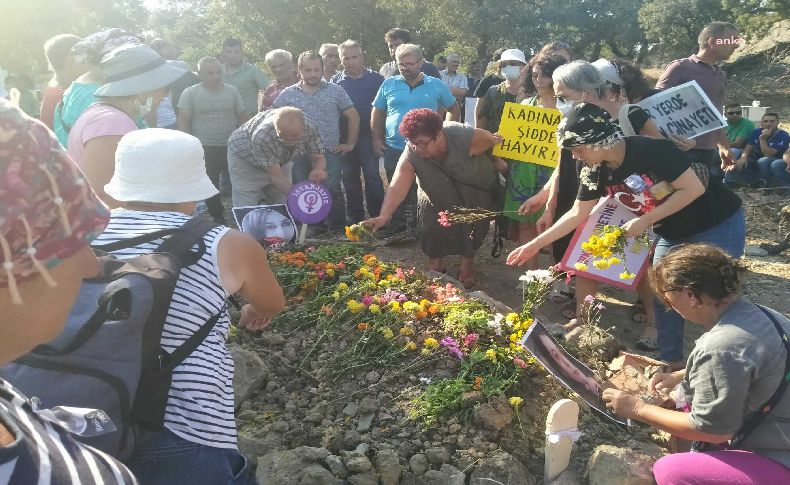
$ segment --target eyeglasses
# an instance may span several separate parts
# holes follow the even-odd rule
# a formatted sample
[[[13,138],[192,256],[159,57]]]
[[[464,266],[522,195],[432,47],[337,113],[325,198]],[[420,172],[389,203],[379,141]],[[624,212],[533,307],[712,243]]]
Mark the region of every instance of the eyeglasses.
[[[727,114],[725,115],[738,115],[742,114],[742,111],[729,111],[725,113]]]
[[[565,102],[567,101],[567,97],[563,95],[554,95],[553,97],[556,101]]]
[[[425,148],[436,139],[434,138],[430,138],[430,139],[426,141],[422,141],[408,140],[408,144],[412,146],[414,148]]]

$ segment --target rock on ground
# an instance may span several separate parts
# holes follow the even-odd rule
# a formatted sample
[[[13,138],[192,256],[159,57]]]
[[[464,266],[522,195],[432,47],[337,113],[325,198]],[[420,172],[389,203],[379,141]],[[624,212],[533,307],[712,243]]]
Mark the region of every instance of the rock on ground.
[[[233,379],[234,401],[237,408],[255,392],[264,386],[269,372],[268,368],[259,355],[234,344],[229,344],[228,346],[234,362],[234,374]]]
[[[316,448],[303,446],[295,449],[284,451],[272,451],[259,458],[256,478],[259,483],[264,483],[268,485],[299,485],[307,469],[312,465],[318,464],[330,454],[328,450],[321,448]],[[318,470],[312,469],[311,474]]]
[[[493,399],[489,402],[475,407],[473,413],[474,424],[490,431],[498,432],[513,421],[513,413],[512,409],[505,399]]]
[[[574,328],[564,336],[567,342],[575,345],[581,349],[599,350],[601,360],[605,362],[610,361],[618,355],[623,346],[616,338],[605,330],[599,327],[590,325],[585,325]]]
[[[652,485],[654,481],[652,471],[652,467],[656,460],[664,456],[664,450],[652,443],[640,443],[624,448],[608,445],[599,445],[589,459],[587,470],[589,485]]]
[[[495,453],[489,457],[483,459],[476,467],[471,475],[469,485],[490,485],[497,482],[503,485],[536,485],[536,478],[530,473],[524,465],[511,455],[505,452],[495,452]]]
[[[403,468],[400,463],[398,453],[391,450],[382,450],[377,453],[375,457],[375,465],[382,485],[397,485],[400,478]]]

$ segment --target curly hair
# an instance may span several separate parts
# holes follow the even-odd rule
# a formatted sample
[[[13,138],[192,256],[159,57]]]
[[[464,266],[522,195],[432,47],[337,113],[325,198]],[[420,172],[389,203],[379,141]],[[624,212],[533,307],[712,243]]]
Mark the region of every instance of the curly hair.
[[[443,127],[443,122],[441,116],[436,112],[430,109],[423,108],[409,111],[402,120],[399,129],[400,133],[408,139],[412,139],[418,136],[427,136],[434,140],[441,131]]]
[[[531,58],[528,63],[530,74],[536,69],[539,69],[545,75],[551,78],[555,70],[560,66],[569,62],[570,61],[563,56],[558,54],[551,53],[547,54],[538,54]],[[536,92],[536,88],[533,83],[531,75],[526,77],[524,83],[525,91],[528,93],[532,93]]]
[[[743,283],[744,266],[719,248],[705,244],[685,244],[674,248],[655,265],[649,271],[650,284],[659,298],[664,300],[663,293],[689,289],[699,298],[704,295],[715,300],[721,300],[740,291]]]
[[[612,85],[612,91],[619,95],[622,89],[629,102],[635,102],[644,98],[649,88],[648,84],[641,70],[631,62],[621,59],[609,59],[610,63],[614,65],[618,72],[619,76],[622,81],[622,86]]]

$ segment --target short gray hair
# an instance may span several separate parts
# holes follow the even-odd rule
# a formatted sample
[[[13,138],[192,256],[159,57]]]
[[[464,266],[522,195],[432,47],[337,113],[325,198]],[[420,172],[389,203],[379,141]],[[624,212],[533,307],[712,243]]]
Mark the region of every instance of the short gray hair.
[[[418,59],[423,59],[423,54],[422,50],[420,46],[415,44],[405,43],[398,46],[395,52],[395,56],[396,60],[406,56],[414,56]]]
[[[276,60],[284,60],[287,62],[293,63],[293,58],[292,54],[288,51],[281,49],[276,49],[268,52],[265,56],[265,64],[269,65]]]
[[[347,49],[358,48],[362,53],[362,47],[361,45],[358,41],[350,39],[339,44],[338,49],[340,51],[349,50]]]
[[[273,117],[275,126],[280,129],[286,121],[299,121],[304,127],[305,121],[305,117],[303,112],[301,109],[293,107],[282,107],[277,109],[276,109]]]
[[[325,43],[320,46],[319,51],[320,56],[324,56],[327,50],[333,49],[338,50],[338,46],[337,44],[329,43]]]
[[[587,61],[577,60],[560,66],[555,69],[552,75],[553,82],[563,84],[565,87],[579,91],[593,94],[597,97],[602,97],[607,91],[608,87],[596,67]]]
[[[201,68],[206,64],[215,63],[220,65],[221,66],[222,65],[220,61],[215,57],[209,56],[205,56],[198,61],[197,66],[198,72],[200,72]]]

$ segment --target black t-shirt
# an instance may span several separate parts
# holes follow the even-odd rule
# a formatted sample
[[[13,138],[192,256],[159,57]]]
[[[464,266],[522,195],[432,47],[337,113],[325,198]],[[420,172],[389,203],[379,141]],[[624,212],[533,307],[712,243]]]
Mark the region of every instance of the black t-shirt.
[[[593,190],[583,183],[579,184],[577,199],[583,201],[596,200],[608,194],[606,187],[622,184],[627,177],[633,174],[646,175],[654,184],[663,181],[671,183],[692,166],[683,152],[668,140],[636,136],[625,138],[626,147],[623,163],[613,171],[604,164],[590,176],[591,182],[597,182],[597,187]],[[687,206],[657,222],[654,227],[655,234],[668,239],[680,239],[699,233],[717,225],[735,213],[741,207],[741,199],[720,182],[712,179],[709,183],[705,192]]]
[[[650,118],[649,114],[642,107],[634,106],[630,108],[629,107],[628,118],[636,134],[640,133],[644,126]],[[618,120],[613,120],[614,123],[618,124]]]
[[[477,98],[481,98],[485,96],[491,86],[494,86],[504,82],[504,79],[493,73],[484,77],[477,85],[472,95]]]

